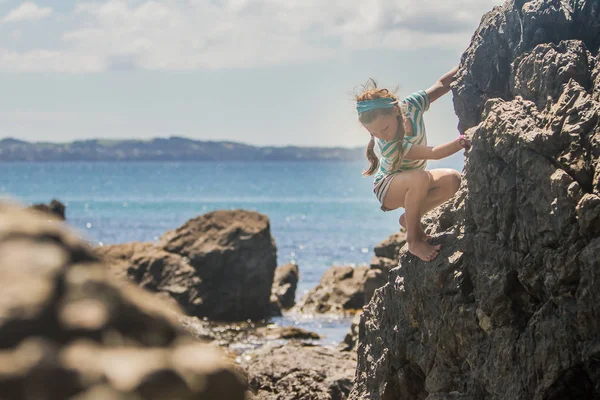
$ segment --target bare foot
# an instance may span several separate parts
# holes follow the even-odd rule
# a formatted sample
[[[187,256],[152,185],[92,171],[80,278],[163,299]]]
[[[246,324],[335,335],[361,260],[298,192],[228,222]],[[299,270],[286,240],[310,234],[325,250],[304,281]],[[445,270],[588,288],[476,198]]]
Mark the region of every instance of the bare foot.
[[[406,223],[406,218],[405,214],[402,214],[399,219],[399,222],[402,228],[401,231],[403,232],[407,232]],[[421,238],[425,241],[431,239],[431,236],[426,234],[421,228],[419,235],[420,239]]]
[[[439,253],[440,248],[441,250],[441,245],[434,246],[430,244],[423,240],[417,240],[408,243],[408,249],[410,253],[418,257],[424,261],[431,261],[435,259]]]

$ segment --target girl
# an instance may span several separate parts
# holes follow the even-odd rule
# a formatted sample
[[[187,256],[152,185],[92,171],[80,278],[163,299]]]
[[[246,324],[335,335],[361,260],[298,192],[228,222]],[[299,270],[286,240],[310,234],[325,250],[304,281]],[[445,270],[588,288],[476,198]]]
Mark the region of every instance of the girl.
[[[424,214],[448,200],[455,194],[460,185],[460,173],[451,169],[436,169],[425,171],[427,160],[438,160],[449,156],[463,149],[468,150],[471,144],[462,134],[454,141],[433,147],[427,146],[423,113],[428,110],[431,103],[450,91],[450,85],[458,69],[457,67],[443,76],[430,88],[413,93],[400,102],[395,94],[386,89],[379,89],[372,80],[356,98],[359,120],[372,136],[366,152],[370,167],[362,173],[367,176],[375,174],[374,191],[384,212],[403,207],[406,211],[400,218],[399,223],[407,232],[408,251],[426,262],[436,258],[442,245],[433,246],[427,242],[428,237],[424,232],[420,221]],[[381,156],[377,157],[374,151],[376,145]]]

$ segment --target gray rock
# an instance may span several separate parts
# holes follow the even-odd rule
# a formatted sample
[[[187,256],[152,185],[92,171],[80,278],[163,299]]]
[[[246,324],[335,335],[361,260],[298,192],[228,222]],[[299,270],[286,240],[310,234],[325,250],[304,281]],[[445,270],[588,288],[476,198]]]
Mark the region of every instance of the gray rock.
[[[434,242],[443,246],[439,256],[428,264],[403,251],[399,259],[399,267],[391,270],[387,282],[366,306],[359,326],[358,367],[350,399],[474,399],[547,400],[600,398],[600,241],[598,223],[600,216],[600,134],[597,74],[597,56],[600,2],[583,0],[575,2],[549,1],[510,1],[486,15],[463,58],[454,92],[455,107],[463,128],[474,142],[466,163],[462,187],[453,199],[424,218]]]
[[[377,269],[382,271],[386,277],[388,272],[392,269],[398,266],[400,251],[406,243],[406,234],[401,232],[397,232],[378,244],[374,249],[374,255],[372,259],[370,267],[373,269]]]
[[[276,269],[272,287],[272,301],[275,301],[281,309],[291,309],[295,304],[296,290],[299,278],[299,270],[297,265],[291,263],[279,267]]]
[[[343,342],[337,347],[342,351],[351,351],[356,350],[359,340],[359,327],[362,313],[357,313],[353,318],[351,324],[350,331],[345,335]]]
[[[362,308],[370,299],[375,289],[381,286],[385,281],[381,272],[377,270],[372,270],[366,266],[353,267],[351,266],[334,266],[325,272],[320,281],[318,286],[305,295],[296,306],[294,310],[305,313],[326,313],[353,312]]]
[[[244,365],[248,372],[249,387],[256,399],[265,400],[291,400],[295,399],[310,400],[342,400],[347,398],[353,380],[356,363],[355,356],[349,353],[343,354],[338,351],[321,347],[298,344],[290,344],[283,346],[265,347],[253,353],[244,358]]]
[[[246,384],[242,374],[216,348],[195,342],[178,325],[176,317],[178,312],[139,288],[116,281],[106,265],[102,265],[89,246],[59,223],[13,205],[0,203],[0,279],[4,284],[0,296],[0,398],[13,400],[114,399],[244,399]]]
[[[40,213],[45,216],[49,216],[63,221],[66,220],[65,211],[66,213],[66,206],[61,202],[53,198],[49,204],[40,203],[34,204],[28,208],[31,210]]]
[[[562,41],[557,45],[551,43],[538,45],[530,52],[525,53],[513,62],[513,69],[510,78],[510,93],[514,96],[520,96],[535,103],[539,110],[543,109],[550,100],[550,104],[561,95],[563,86],[572,79],[585,88],[591,88],[591,68],[595,63],[583,43],[578,40]]]
[[[313,332],[292,326],[280,326],[273,324],[248,322],[236,323],[222,323],[202,320],[196,317],[181,316],[179,320],[183,327],[193,336],[202,341],[216,345],[228,351],[239,355],[274,342],[282,344],[288,341],[311,341],[321,339],[320,335]]]
[[[586,48],[595,52],[600,44],[600,8],[596,0],[577,0],[570,3],[554,0],[550,1],[540,0],[509,0],[502,6],[495,9],[484,16],[471,44],[462,57],[461,66],[454,88],[454,100],[455,108],[460,120],[459,129],[463,132],[481,122],[481,115],[486,101],[493,98],[511,99],[510,78],[514,70],[513,62],[525,53],[529,52],[540,44],[558,43],[562,40],[576,39],[582,42]],[[533,76],[532,84],[536,81]],[[547,83],[548,88],[553,84]]]
[[[270,224],[268,218],[262,214],[240,210],[230,211],[217,211],[205,214],[189,221],[174,231],[165,233],[156,245],[145,243],[131,243],[98,248],[97,252],[107,258],[114,267],[115,273],[126,276],[147,290],[162,293],[176,301],[189,315],[224,321],[259,320],[271,316],[271,287],[276,266],[276,248],[270,232]]]

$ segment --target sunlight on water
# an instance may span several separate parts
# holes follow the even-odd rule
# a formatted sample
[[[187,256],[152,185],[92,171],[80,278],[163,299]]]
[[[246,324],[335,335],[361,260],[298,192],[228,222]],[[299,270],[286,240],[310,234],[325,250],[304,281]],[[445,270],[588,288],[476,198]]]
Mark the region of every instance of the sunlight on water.
[[[157,241],[167,231],[178,227],[191,218],[218,209],[248,209],[269,215],[271,230],[277,246],[278,266],[293,261],[299,265],[300,275],[297,298],[316,286],[323,273],[332,265],[358,265],[370,263],[374,246],[395,232],[400,211],[382,213],[372,191],[371,178],[362,177],[363,163],[300,162],[238,163],[6,163],[1,165],[0,197],[18,199],[21,203],[48,202],[54,197],[66,203],[68,223],[93,244],[101,245],[138,241]],[[339,342],[348,330],[349,318],[296,316],[280,318],[276,321],[317,332],[325,336],[324,342]],[[453,166],[438,163],[434,166]]]

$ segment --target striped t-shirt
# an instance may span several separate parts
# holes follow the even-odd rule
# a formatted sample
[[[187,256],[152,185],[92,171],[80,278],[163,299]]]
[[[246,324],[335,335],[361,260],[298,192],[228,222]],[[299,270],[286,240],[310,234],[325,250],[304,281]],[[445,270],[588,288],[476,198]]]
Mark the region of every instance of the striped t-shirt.
[[[402,148],[404,156],[408,153],[414,144],[419,145],[427,145],[426,132],[425,126],[423,118],[423,113],[429,109],[430,102],[428,94],[425,91],[421,90],[406,97],[402,102],[405,106],[405,115],[411,121],[413,130],[413,136],[406,135],[402,142]],[[392,166],[399,156],[399,150],[400,141],[397,139],[390,141],[375,138],[375,142],[380,154],[380,166],[374,178],[374,185],[376,185],[386,176],[398,172],[419,169],[425,169],[427,164],[427,160],[411,160],[404,157],[399,168],[392,170]]]

